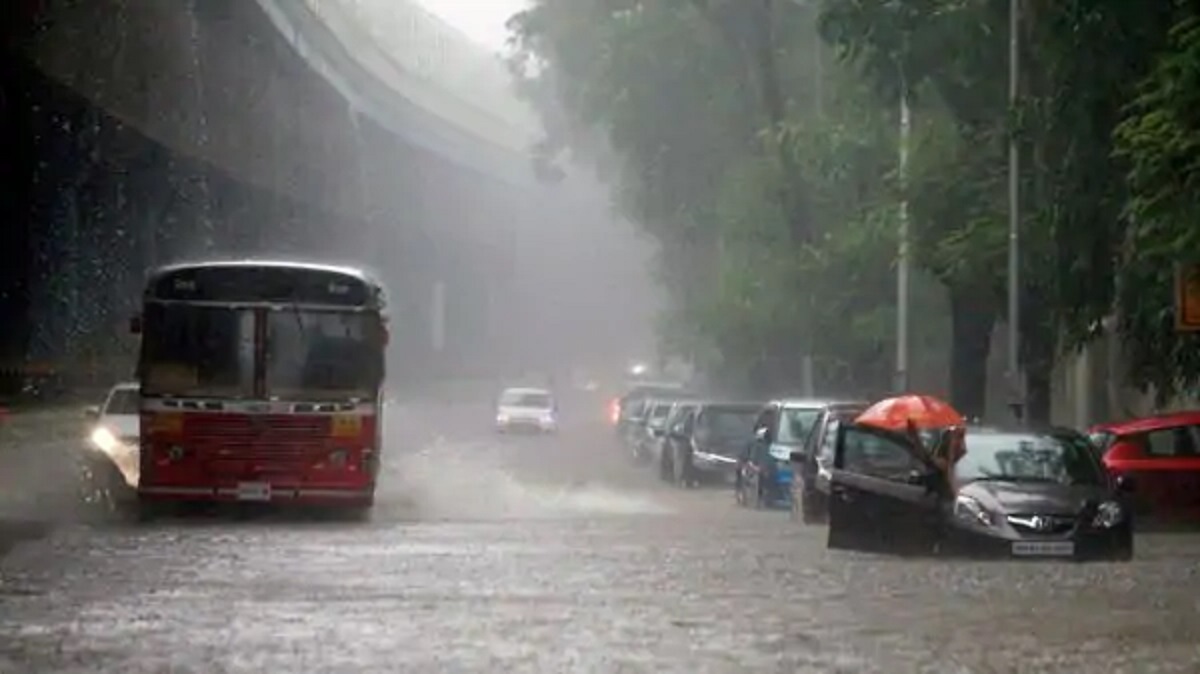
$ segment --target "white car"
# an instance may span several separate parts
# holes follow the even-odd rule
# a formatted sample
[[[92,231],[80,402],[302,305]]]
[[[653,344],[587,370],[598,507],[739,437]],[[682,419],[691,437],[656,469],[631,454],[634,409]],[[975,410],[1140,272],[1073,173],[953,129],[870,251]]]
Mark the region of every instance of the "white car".
[[[121,383],[111,388],[102,406],[90,406],[86,412],[87,417],[94,422],[89,432],[88,450],[105,456],[120,472],[125,482],[132,487],[136,486],[139,472],[140,418],[139,410],[140,392],[138,383]]]
[[[502,433],[522,430],[543,433],[555,433],[558,429],[557,406],[552,395],[548,390],[537,388],[510,388],[503,391],[498,400],[495,419],[497,431]]]

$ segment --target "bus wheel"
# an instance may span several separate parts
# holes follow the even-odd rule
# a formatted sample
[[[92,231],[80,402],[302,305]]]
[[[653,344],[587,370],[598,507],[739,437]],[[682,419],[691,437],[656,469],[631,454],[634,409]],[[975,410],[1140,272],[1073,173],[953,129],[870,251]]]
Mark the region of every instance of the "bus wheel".
[[[166,509],[164,504],[157,502],[139,498],[135,503],[133,503],[131,508],[133,517],[137,522],[146,523],[156,520],[162,517]]]
[[[356,522],[367,522],[371,520],[373,509],[373,504],[364,504],[347,508],[344,514],[347,521]]]

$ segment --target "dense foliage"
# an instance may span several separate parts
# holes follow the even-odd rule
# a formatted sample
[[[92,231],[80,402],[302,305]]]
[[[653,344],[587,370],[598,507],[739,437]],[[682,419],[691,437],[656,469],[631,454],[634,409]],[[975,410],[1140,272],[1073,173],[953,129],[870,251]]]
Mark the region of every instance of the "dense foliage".
[[[913,261],[941,286],[947,310],[918,292],[915,348],[949,353],[951,397],[968,414],[982,413],[992,335],[1007,306],[1008,148],[1011,139],[1021,151],[1022,352],[1032,416],[1049,417],[1051,372],[1061,356],[1095,339],[1102,319],[1116,312],[1129,356],[1128,380],[1165,398],[1200,378],[1200,350],[1174,330],[1171,283],[1181,251],[1196,250],[1200,132],[1193,104],[1200,101],[1200,23],[1190,2],[1134,4],[1123,0],[1021,0],[1019,104],[1009,103],[1009,0],[654,0],[540,0],[513,20],[513,71],[548,123],[537,161],[546,169],[566,157],[591,159],[614,181],[617,203],[661,243],[659,274],[674,302],[663,333],[665,343],[700,360],[711,374],[759,388],[799,388],[804,354],[813,355],[819,387],[863,393],[889,386],[893,368],[897,212],[901,200],[910,204]],[[909,171],[903,184],[896,180],[897,110],[903,93],[913,112]],[[939,313],[947,316],[950,328],[937,335]]]

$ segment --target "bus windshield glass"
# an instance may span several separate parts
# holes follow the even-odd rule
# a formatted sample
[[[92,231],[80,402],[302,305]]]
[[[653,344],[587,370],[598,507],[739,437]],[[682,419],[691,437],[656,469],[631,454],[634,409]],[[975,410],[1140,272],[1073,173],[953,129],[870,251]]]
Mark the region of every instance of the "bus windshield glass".
[[[383,376],[383,345],[381,341],[382,329],[380,317],[376,313],[329,310],[311,310],[296,306],[267,312],[266,375],[266,392],[269,397],[281,399],[374,399]]]
[[[186,397],[213,397],[250,398],[253,394],[254,364],[254,316],[251,310],[220,307],[152,303],[145,307],[142,341],[142,393],[148,395],[166,395]]]

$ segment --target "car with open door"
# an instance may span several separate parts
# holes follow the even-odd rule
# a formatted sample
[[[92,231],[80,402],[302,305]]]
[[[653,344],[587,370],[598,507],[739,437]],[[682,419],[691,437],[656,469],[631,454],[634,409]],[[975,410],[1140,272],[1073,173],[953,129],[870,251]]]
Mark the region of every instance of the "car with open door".
[[[827,518],[830,470],[832,466],[838,426],[842,422],[851,422],[870,406],[864,402],[830,402],[819,414],[805,443],[792,451],[790,455],[794,475],[791,501],[793,518],[801,520],[806,524],[824,524]]]
[[[1112,480],[1097,460],[1088,439],[1075,431],[1060,429],[1045,430],[969,428],[966,435],[966,454],[955,467],[952,479],[939,471],[905,434],[852,423],[839,424],[830,488],[828,548],[912,555],[932,554],[1010,558],[1112,559],[1131,560],[1133,553],[1133,521],[1127,498],[1133,486],[1129,479]]]

